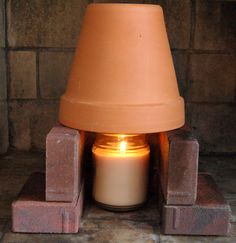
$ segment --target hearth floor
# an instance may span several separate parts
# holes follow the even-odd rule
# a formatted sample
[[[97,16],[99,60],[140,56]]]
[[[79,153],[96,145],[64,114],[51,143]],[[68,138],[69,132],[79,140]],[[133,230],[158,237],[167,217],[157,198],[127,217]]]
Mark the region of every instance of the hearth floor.
[[[100,243],[117,242],[121,243],[130,242],[150,242],[180,243],[191,242],[189,243],[212,242],[224,243],[227,242],[236,242],[236,156],[201,156],[200,163],[200,171],[208,172],[212,174],[231,207],[232,213],[231,221],[232,225],[229,237],[175,236],[166,236],[161,234],[159,224],[160,220],[157,208],[157,199],[154,197],[150,199],[146,207],[137,211],[128,213],[114,213],[102,210],[96,207],[93,202],[87,200],[79,233],[67,235],[57,234],[33,234],[11,233],[11,203],[17,196],[27,178],[32,172],[45,170],[45,155],[42,153],[29,153],[11,152],[0,158],[0,242],[9,243],[13,243],[56,242],[60,243],[75,242],[93,242]]]

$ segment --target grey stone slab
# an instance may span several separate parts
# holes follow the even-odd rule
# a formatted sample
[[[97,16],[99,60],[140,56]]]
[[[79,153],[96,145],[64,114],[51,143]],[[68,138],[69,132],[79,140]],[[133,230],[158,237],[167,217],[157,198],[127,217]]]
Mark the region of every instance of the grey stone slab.
[[[188,61],[187,54],[182,52],[172,51],[173,60],[176,74],[178,83],[179,89],[181,96],[185,96],[186,92],[186,88],[188,81],[187,79],[186,81],[186,74],[188,67]]]
[[[33,152],[29,153],[18,152],[14,151],[0,159],[0,178],[7,175],[12,176],[28,176],[34,172],[38,172],[37,171],[41,172],[45,171],[45,154],[36,152],[34,154]]]
[[[7,219],[1,219],[0,217],[0,241],[2,237],[3,237],[7,222]]]
[[[21,190],[21,189],[26,181],[28,177],[28,176],[9,175],[5,175],[4,177],[3,174],[0,178],[0,196],[4,197],[17,197],[17,196]]]
[[[5,0],[1,0],[0,3],[0,48],[3,47],[5,47],[5,15],[6,17],[5,10]]]
[[[212,152],[235,152],[236,144],[236,119],[235,104],[196,104],[187,103],[187,109],[190,114],[190,125],[194,130],[198,139],[200,146],[200,152],[205,152],[207,153]]]
[[[0,47],[0,100],[6,100],[7,96],[7,84],[6,67],[6,53],[5,49]]]
[[[40,104],[38,106],[38,112],[34,113],[31,117],[31,128],[32,148],[33,148],[37,150],[45,150],[46,142],[46,136],[53,126],[57,123],[58,117],[58,112],[59,106],[58,102],[53,101],[55,102]]]
[[[81,228],[78,234],[63,235],[61,234],[20,234],[8,232],[5,235],[2,242],[7,243],[16,242],[20,243],[37,242],[85,242],[112,243],[116,243],[120,242],[125,243],[133,242],[142,243],[146,242],[149,243],[158,243],[159,239],[158,235],[153,231],[153,227],[145,223],[138,223],[130,221],[122,220],[124,221],[112,220],[89,220],[83,219],[81,224]]]
[[[1,175],[0,178],[0,219],[2,218],[7,219],[11,217],[11,205],[12,201],[16,199],[21,189],[28,177],[29,176],[21,176],[11,175],[5,174],[7,175]]]
[[[40,94],[42,98],[58,98],[64,93],[68,79],[69,79],[69,73],[72,60],[72,58],[74,54],[73,52],[43,52],[39,54],[39,70],[40,90]]]
[[[154,2],[160,4],[163,8],[167,30],[169,40],[171,48],[185,49],[189,47],[190,43],[191,21],[191,1],[189,0],[183,0],[179,1],[173,0],[159,0],[161,1],[156,1]]]
[[[214,50],[235,49],[236,45],[236,34],[235,21],[236,1],[215,1],[197,0],[196,3],[196,10],[195,33],[194,44],[195,48],[199,49],[210,50]]]
[[[236,198],[232,200],[228,200],[229,206],[230,204],[231,212],[231,222],[235,224],[236,222]]]
[[[5,16],[6,18],[5,9],[5,0],[1,0],[0,3],[0,115],[1,113],[0,120],[0,154],[4,153],[7,151],[9,142],[8,139],[8,118],[6,98],[7,98],[7,82],[6,69],[6,65],[5,36]]]
[[[12,201],[16,199],[16,196],[10,195],[0,195],[0,218],[5,219],[10,219],[11,217],[11,205]]]
[[[29,150],[33,148],[39,150],[45,149],[45,143],[46,135],[49,131],[55,124],[57,120],[58,112],[58,103],[54,101],[50,102],[41,103],[35,102],[17,102],[13,101],[9,103],[10,111],[9,118],[11,125],[10,133],[12,140],[12,146],[19,150]]]
[[[210,102],[214,103],[221,102],[233,102],[235,98],[235,88],[236,84],[235,81],[236,71],[234,63],[235,63],[235,59],[233,55],[221,54],[192,54],[190,57],[190,67],[189,74],[190,72],[188,88],[186,96],[188,101],[193,102]]]
[[[223,194],[226,199],[231,199],[235,198],[236,200],[236,178],[231,178],[223,177],[221,178],[216,176],[216,181],[218,185],[220,190],[221,190]]]
[[[10,51],[8,55],[9,57],[10,80],[10,97],[13,98],[19,98],[23,99],[32,98],[36,98],[37,96],[36,81],[36,53],[32,51]]]
[[[17,102],[9,102],[9,109],[10,107],[9,114],[9,121],[11,125],[10,128],[10,136],[12,137],[11,144],[13,147],[19,150],[30,150],[31,146],[31,140],[30,119],[30,114],[32,114],[33,115],[36,111],[36,106],[33,104],[29,103],[25,104],[21,104]]]
[[[141,208],[134,211],[128,212],[113,212],[102,209],[95,204],[97,203],[93,203],[87,208],[86,217],[92,220],[93,219],[107,220],[116,218],[120,220],[125,220],[138,221],[147,222],[151,221],[155,223],[155,224],[159,224],[160,222],[160,214],[157,207],[158,203],[158,198],[153,196],[154,197],[150,197],[146,205]]]
[[[11,47],[25,47],[29,46],[34,47],[74,47],[79,33],[83,15],[88,2],[87,0],[83,0],[79,1],[75,0],[59,1],[49,1],[45,0],[41,1],[21,0],[16,1],[10,0],[8,3],[8,42]]]
[[[58,243],[67,243],[78,242],[74,239],[74,235],[67,236],[56,234],[29,234],[17,233],[13,233],[10,231],[8,231],[4,236],[2,240],[2,243],[30,243],[35,242],[39,243],[43,242]]]
[[[141,242],[159,242],[159,236],[154,232],[153,227],[145,222],[141,222],[143,223],[138,222],[123,220],[112,219],[110,220],[97,220],[93,219],[91,220],[86,220],[82,221],[81,228],[80,236],[78,236],[78,240],[80,239],[84,242]]]
[[[7,102],[5,101],[2,102],[0,101],[0,135],[0,154],[7,152],[8,147],[9,145],[8,122],[8,111]]]
[[[217,184],[219,188],[222,192],[224,196],[228,201],[229,203],[232,199],[236,199],[236,176],[235,178],[236,172],[236,156],[234,155],[229,155],[227,156],[201,156],[201,157],[199,165],[199,171],[208,173],[212,174],[213,177]]]
[[[160,243],[190,243],[188,242],[195,243],[232,243],[236,242],[236,225],[232,223],[230,232],[228,236],[220,237],[222,236],[205,236],[207,237],[199,236],[176,236],[160,235]]]
[[[236,156],[234,155],[229,155],[225,156],[221,155],[215,156],[211,156],[207,155],[209,156],[201,156],[201,159],[199,163],[199,167],[200,171],[205,172],[211,173],[216,179],[226,178],[229,179],[234,179],[236,174]]]

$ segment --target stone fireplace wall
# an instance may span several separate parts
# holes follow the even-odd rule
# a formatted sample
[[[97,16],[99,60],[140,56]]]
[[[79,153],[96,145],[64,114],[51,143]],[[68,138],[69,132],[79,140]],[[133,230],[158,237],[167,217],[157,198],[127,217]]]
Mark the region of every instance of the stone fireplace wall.
[[[5,26],[6,26],[6,22],[5,1],[1,0],[0,3],[0,154],[6,152],[8,148],[9,141],[8,137],[8,116],[7,95],[7,81],[6,62],[6,37],[5,33],[6,29]]]
[[[19,150],[45,150],[45,136],[57,120],[58,106],[58,101],[65,88],[71,63],[85,8],[90,0],[43,0],[39,1],[33,0],[8,0],[5,6],[1,1],[1,11],[6,11],[7,34],[6,38],[7,60],[7,77],[8,120],[7,116],[5,87],[4,77],[1,72],[0,97],[1,113],[5,112],[4,117],[0,116],[0,142],[3,138],[7,147],[7,123],[9,119],[9,129],[10,147]],[[163,5],[166,23],[180,90],[186,101],[187,120],[194,130],[199,140],[201,152],[206,153],[229,153],[236,152],[236,102],[235,59],[234,53],[236,40],[235,25],[236,1],[186,0],[167,0],[153,1],[144,0],[140,1],[118,1],[123,2],[154,3]],[[1,52],[5,46],[1,40]],[[117,1],[93,1],[97,2],[119,2]],[[1,69],[3,65],[1,56]]]

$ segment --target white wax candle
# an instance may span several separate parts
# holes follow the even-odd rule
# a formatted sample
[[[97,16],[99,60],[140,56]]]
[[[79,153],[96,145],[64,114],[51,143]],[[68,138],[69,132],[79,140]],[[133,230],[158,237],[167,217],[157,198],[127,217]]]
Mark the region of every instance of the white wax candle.
[[[144,202],[146,198],[148,178],[148,173],[149,157],[150,151],[148,147],[137,152],[127,153],[112,153],[107,150],[97,150],[93,151],[93,154],[95,162],[95,174],[93,192],[94,199],[99,202],[105,204],[113,206],[129,206],[136,205],[140,204]]]

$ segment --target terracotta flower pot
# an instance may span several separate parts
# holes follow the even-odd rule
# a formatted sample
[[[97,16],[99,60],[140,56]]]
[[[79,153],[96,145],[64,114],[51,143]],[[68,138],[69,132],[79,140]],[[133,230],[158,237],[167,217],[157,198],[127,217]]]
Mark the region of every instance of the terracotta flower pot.
[[[169,130],[181,127],[184,123],[184,100],[179,95],[175,72],[165,27],[162,8],[157,5],[133,4],[90,4],[87,9],[79,38],[67,88],[65,93],[61,98],[59,118],[60,122],[69,127],[87,131],[114,133],[149,133]]]

